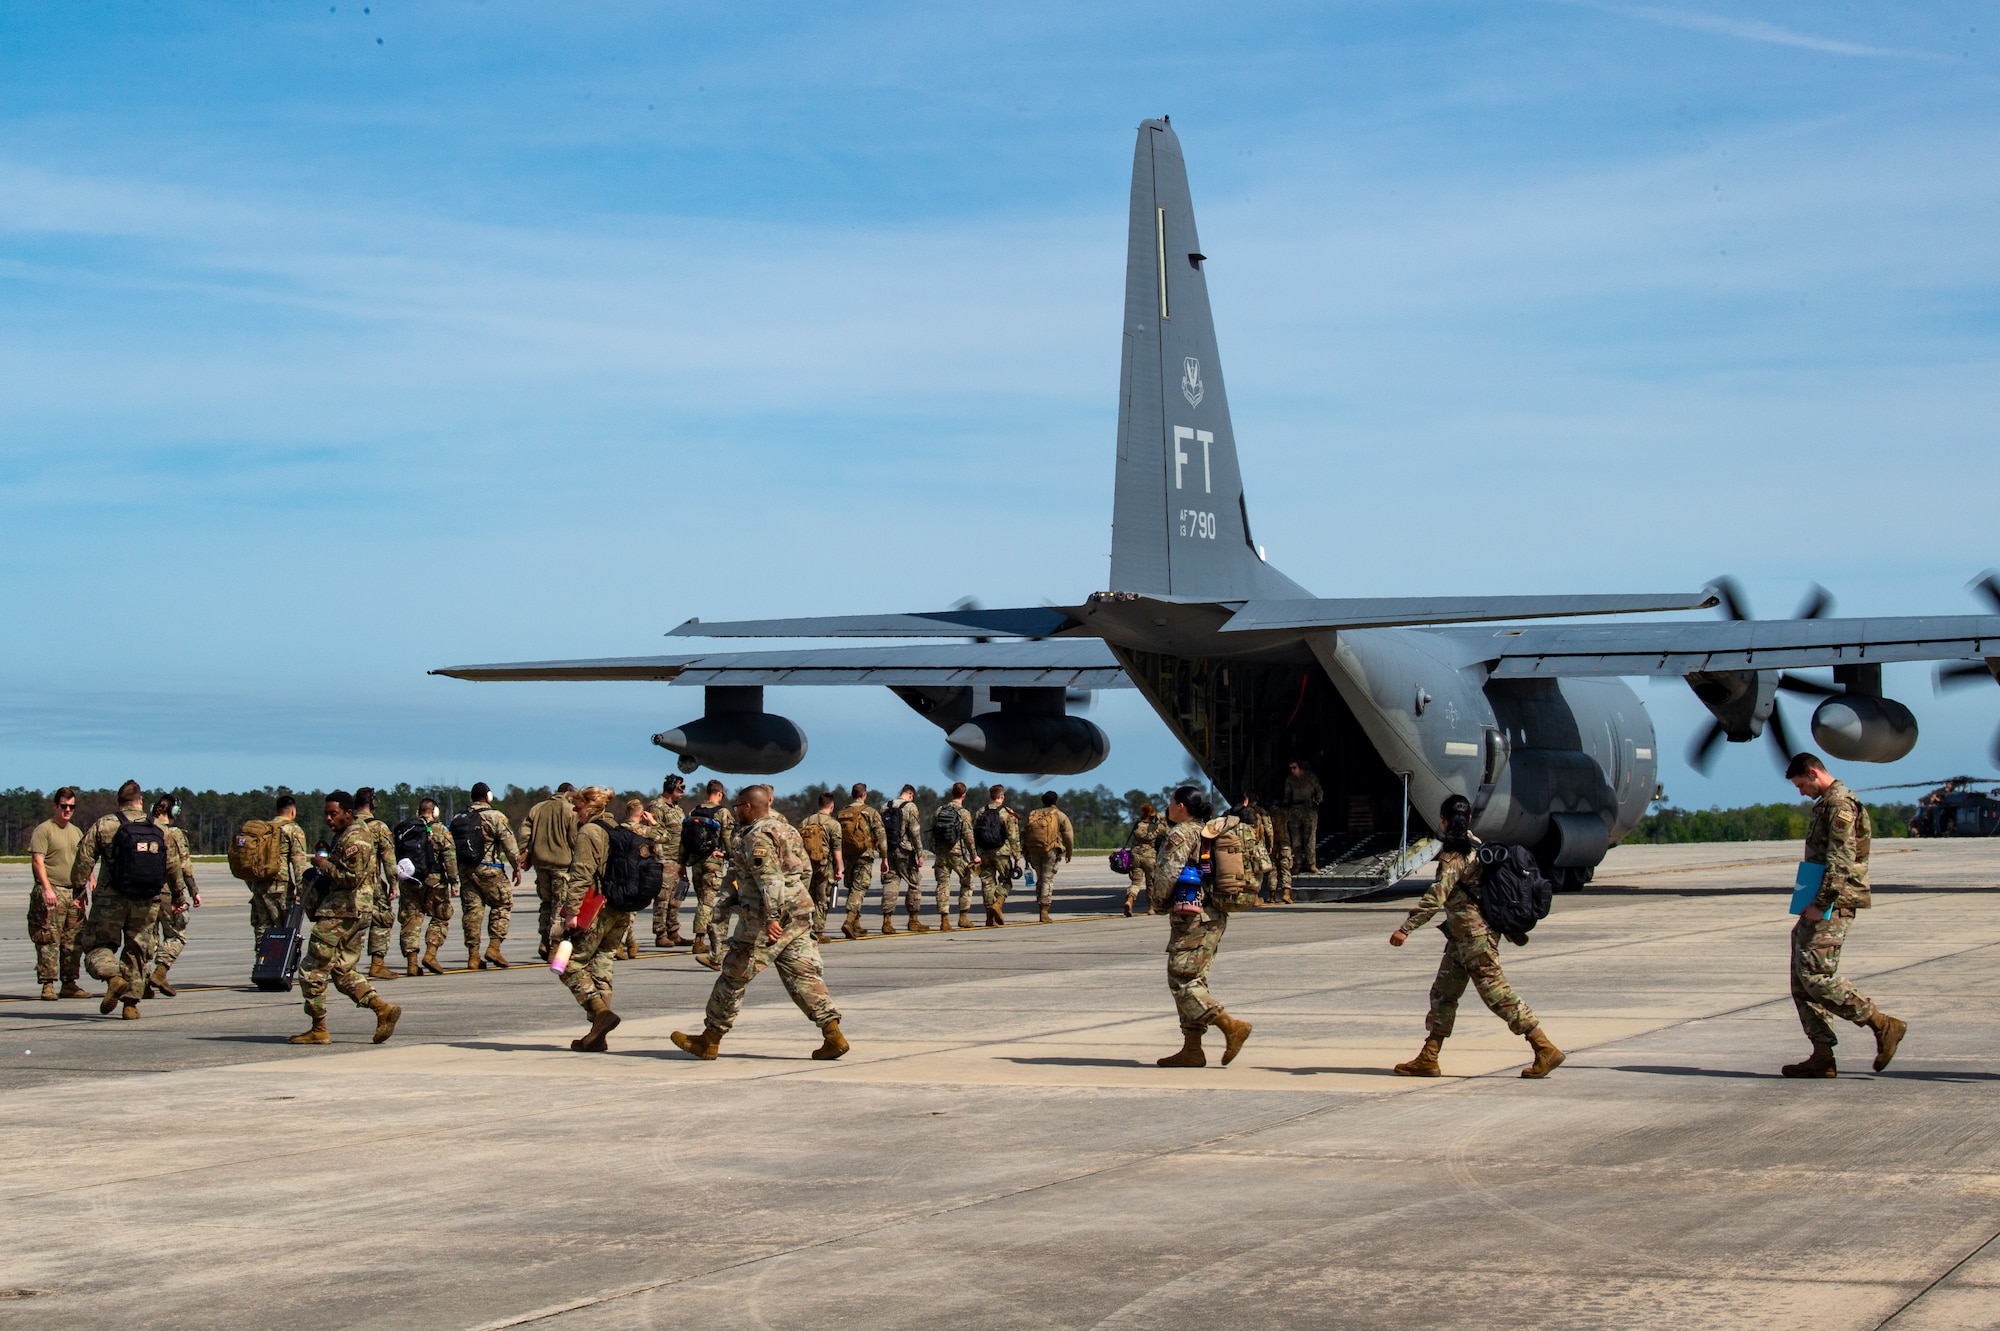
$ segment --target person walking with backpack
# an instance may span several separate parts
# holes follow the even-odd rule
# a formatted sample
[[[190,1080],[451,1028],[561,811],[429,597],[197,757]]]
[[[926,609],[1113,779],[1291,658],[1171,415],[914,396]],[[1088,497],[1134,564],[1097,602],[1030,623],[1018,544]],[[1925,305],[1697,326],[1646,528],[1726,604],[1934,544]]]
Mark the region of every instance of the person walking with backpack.
[[[951,882],[955,876],[959,884],[957,928],[970,928],[969,910],[972,892],[972,871],[979,858],[973,839],[973,818],[963,805],[968,789],[963,782],[954,782],[946,799],[933,814],[930,836],[940,929],[949,932],[953,927],[950,912]]]
[[[1153,914],[1149,886],[1150,878],[1156,867],[1159,843],[1166,833],[1168,826],[1150,803],[1139,805],[1132,828],[1128,835],[1126,848],[1129,853],[1128,886],[1123,911],[1125,917],[1133,917],[1135,903],[1143,893],[1146,897],[1146,907],[1142,914]]]
[[[1074,829],[1071,820],[1058,806],[1059,797],[1053,789],[1041,795],[1041,806],[1028,814],[1021,836],[1021,843],[1029,866],[1036,876],[1036,888],[1040,923],[1052,923],[1050,912],[1053,901],[1053,884],[1059,867],[1072,859],[1074,850]]]
[[[846,917],[841,931],[848,939],[859,939],[869,933],[861,923],[863,903],[877,863],[887,854],[888,846],[886,831],[882,817],[867,801],[869,790],[865,783],[855,783],[851,788],[851,801],[836,815],[842,831],[841,843],[846,894]],[[885,900],[885,933],[894,932],[892,924],[887,923],[888,907]]]
[[[546,961],[553,943],[552,924],[559,895],[573,858],[578,825],[570,798],[574,786],[563,781],[550,796],[531,806],[519,827],[519,843],[524,855],[524,865],[534,873],[538,903],[538,955]]]
[[[1015,871],[1021,846],[1019,817],[1006,805],[1006,787],[1000,783],[989,787],[987,804],[972,819],[977,868],[985,911],[984,927],[1004,926],[1004,906]]]
[[[754,784],[739,791],[735,812],[741,831],[732,850],[742,909],[704,1013],[704,1028],[698,1037],[674,1030],[670,1037],[676,1046],[702,1060],[716,1059],[721,1041],[740,1014],[743,993],[753,978],[768,965],[775,967],[790,997],[822,1034],[822,1044],[810,1054],[814,1060],[836,1060],[851,1048],[840,1029],[840,1015],[826,988],[819,949],[811,934],[813,907],[806,889],[809,866],[798,832],[772,811],[772,787]]]
[[[98,819],[80,841],[71,876],[73,893],[92,892],[86,929],[90,940],[84,966],[93,977],[108,982],[98,1010],[107,1015],[122,1003],[124,1019],[137,1019],[158,936],[155,928],[169,881],[170,867],[165,834],[145,817],[143,791],[136,781],[127,781],[117,790],[118,811]],[[98,880],[91,891],[93,872]]]
[[[834,814],[836,797],[832,791],[826,791],[819,796],[817,811],[803,819],[798,830],[811,867],[809,891],[814,904],[813,934],[817,942],[826,942],[825,927],[827,915],[842,877],[843,865],[840,824]]]
[[[894,934],[893,914],[899,898],[903,900],[907,913],[907,927],[910,932],[928,932],[930,927],[921,920],[922,892],[923,840],[920,811],[915,801],[916,790],[913,785],[905,784],[896,800],[886,805],[881,814],[886,847],[882,864],[882,934]]]
[[[1226,833],[1231,839],[1236,868],[1233,882],[1216,874],[1218,856],[1207,835],[1211,804],[1198,787],[1185,784],[1174,791],[1167,811],[1168,832],[1160,847],[1151,884],[1152,907],[1171,916],[1167,958],[1168,984],[1183,1035],[1183,1048],[1155,1062],[1160,1067],[1205,1067],[1203,1040],[1206,1027],[1215,1026],[1226,1036],[1221,1062],[1226,1067],[1238,1055],[1253,1029],[1251,1023],[1231,1017],[1212,995],[1207,979],[1233,910],[1245,904],[1238,819],[1224,818],[1214,829],[1218,840]]]
[[[244,882],[249,892],[250,922],[253,933],[253,958],[262,952],[265,935],[285,922],[291,900],[311,863],[305,831],[298,825],[296,799],[287,792],[275,797],[272,819],[248,819],[232,840],[228,856],[231,874]]]
[[[1431,991],[1426,1023],[1428,1035],[1417,1057],[1393,1068],[1399,1076],[1441,1076],[1439,1057],[1443,1041],[1453,1033],[1458,1003],[1469,981],[1486,1005],[1514,1034],[1525,1037],[1535,1056],[1520,1076],[1532,1079],[1544,1078],[1564,1061],[1565,1055],[1552,1043],[1535,1015],[1506,979],[1498,955],[1499,941],[1480,910],[1481,863],[1475,851],[1476,840],[1471,833],[1472,810],[1468,798],[1454,793],[1440,807],[1441,844],[1436,879],[1388,942],[1401,948],[1411,935],[1443,910],[1445,946]]]
[[[462,884],[462,924],[470,969],[507,968],[509,963],[500,950],[509,932],[512,904],[512,886],[518,886],[522,875],[521,854],[506,815],[490,805],[491,787],[480,781],[471,788],[472,805],[451,819],[450,826]],[[479,948],[483,930],[488,940],[483,956]]]
[[[437,815],[437,802],[427,795],[419,801],[417,816],[398,825],[393,831],[398,864],[409,862],[413,877],[404,880],[399,911],[400,948],[406,961],[406,975],[414,978],[425,972],[444,974],[436,952],[448,937],[453,897],[460,891],[455,852],[450,832]]]
[[[682,827],[682,843],[696,898],[696,907],[692,925],[694,958],[712,966],[719,963],[719,937],[714,918],[717,898],[723,891],[730,869],[728,857],[736,830],[735,817],[725,802],[725,789],[721,780],[708,781],[703,802],[690,812]]]
[[[386,966],[389,945],[396,928],[396,900],[400,879],[396,866],[399,858],[392,828],[375,815],[376,788],[363,785],[354,792],[357,803],[356,822],[364,826],[373,843],[383,880],[373,893],[373,912],[369,922],[367,949],[370,960],[367,974],[371,980],[390,980],[398,977]]]
[[[173,998],[178,992],[169,982],[168,973],[185,946],[189,909],[202,905],[193,871],[193,859],[185,833],[172,822],[179,811],[178,801],[170,794],[156,798],[151,812],[152,822],[162,829],[167,841],[169,894],[162,906],[157,925],[158,937],[153,966],[145,986],[143,997],[150,998],[158,994]]]
[[[79,896],[72,890],[71,873],[84,831],[73,822],[79,792],[74,787],[63,786],[51,796],[51,817],[35,827],[30,839],[30,860],[33,879],[28,910],[28,930],[36,952],[36,977],[44,1000],[93,997],[77,983],[81,966],[78,942],[84,914]]]
[[[559,959],[561,942],[568,940],[572,946],[559,978],[590,1018],[590,1030],[570,1044],[576,1052],[607,1052],[606,1037],[622,1020],[610,1007],[615,953],[631,924],[634,911],[653,900],[653,890],[641,884],[636,861],[651,857],[653,841],[643,833],[616,825],[607,810],[612,791],[591,785],[570,795],[577,827],[573,858],[562,884],[552,929]],[[606,899],[586,926],[582,918],[585,899],[594,889]],[[614,882],[606,881],[616,859]]]
[[[682,826],[687,814],[681,804],[685,787],[685,779],[675,772],[664,778],[661,795],[647,803],[657,855],[662,867],[662,888],[652,907],[652,926],[657,948],[677,947],[686,944],[679,928],[679,905],[682,871]]]
[[[373,893],[378,889],[382,875],[373,835],[357,821],[358,801],[353,794],[340,789],[326,795],[325,821],[335,839],[331,848],[315,854],[314,863],[321,879],[311,935],[298,980],[310,1026],[287,1041],[296,1045],[323,1045],[332,1043],[326,1024],[326,992],[330,984],[351,999],[357,1007],[370,1008],[377,1018],[372,1040],[378,1044],[390,1038],[403,1010],[379,997],[359,971],[364,939],[373,915]]]

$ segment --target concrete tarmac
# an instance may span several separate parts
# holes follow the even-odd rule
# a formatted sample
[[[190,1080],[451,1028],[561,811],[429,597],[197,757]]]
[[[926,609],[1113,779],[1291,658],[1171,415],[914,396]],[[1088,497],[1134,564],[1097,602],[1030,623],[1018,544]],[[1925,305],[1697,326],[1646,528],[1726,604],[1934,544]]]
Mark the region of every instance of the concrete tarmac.
[[[95,1002],[36,1000],[21,910],[0,923],[0,1327],[809,1327],[1711,1326],[1956,1328],[2000,1326],[2000,841],[1879,842],[1875,902],[1849,935],[1846,973],[1912,1030],[1892,1069],[1872,1073],[1870,1033],[1843,1025],[1838,1080],[1785,1082],[1775,1070],[1808,1052],[1786,990],[1786,899],[1796,844],[1622,848],[1504,964],[1570,1061],[1544,1083],[1519,1079],[1528,1050],[1467,993],[1439,1080],[1398,1079],[1388,1068],[1416,1051],[1440,938],[1425,930],[1398,952],[1385,944],[1410,899],[1256,910],[1233,918],[1212,978],[1217,997],[1257,1029],[1234,1066],[1162,1071],[1151,1062],[1180,1043],[1164,979],[1164,920],[1109,918],[1123,894],[1102,861],[1079,861],[1058,881],[1059,923],[828,944],[826,970],[854,1051],[835,1065],[807,1060],[817,1036],[767,972],[714,1064],[681,1056],[668,1032],[696,1028],[712,976],[681,952],[619,963],[610,1055],[571,1054],[581,1013],[541,966],[384,983],[407,1013],[392,1043],[369,1045],[370,1016],[332,995],[333,1048],[293,1049],[299,997],[246,991],[249,945],[242,888],[212,864],[175,998],[149,1000],[138,1023],[98,1017]],[[532,962],[533,893],[522,893],[509,955]],[[26,901],[25,869],[2,866],[0,900]]]

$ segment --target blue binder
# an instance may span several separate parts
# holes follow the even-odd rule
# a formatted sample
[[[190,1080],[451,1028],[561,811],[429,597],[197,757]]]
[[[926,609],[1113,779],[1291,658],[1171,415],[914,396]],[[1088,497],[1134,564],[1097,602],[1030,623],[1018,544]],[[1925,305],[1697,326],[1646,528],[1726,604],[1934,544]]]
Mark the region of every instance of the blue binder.
[[[1795,888],[1790,901],[1790,913],[1797,916],[1812,905],[1824,881],[1826,866],[1822,863],[1802,862],[1798,865]]]

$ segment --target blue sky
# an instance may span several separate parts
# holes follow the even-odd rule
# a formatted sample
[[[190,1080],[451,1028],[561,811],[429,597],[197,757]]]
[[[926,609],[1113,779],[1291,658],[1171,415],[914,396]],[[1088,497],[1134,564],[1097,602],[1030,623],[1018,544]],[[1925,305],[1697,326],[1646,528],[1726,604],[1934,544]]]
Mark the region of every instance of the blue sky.
[[[0,16],[0,493],[8,633],[0,643],[0,784],[311,784],[413,779],[652,782],[666,766],[646,736],[700,711],[698,692],[654,686],[469,685],[423,674],[453,662],[650,653],[682,618],[1066,600],[1099,587],[1106,572],[1127,171],[1137,121],[1170,112],[1187,151],[1254,523],[1275,564],[1320,594],[1655,590],[1735,572],[1762,614],[1786,614],[1815,579],[1851,614],[1972,611],[1965,580],[2000,560],[1993,521],[2000,398],[2000,144],[1990,5],[1637,5],[899,6],[371,4],[10,4]],[[813,739],[798,779],[935,780],[939,736],[882,690],[771,694]],[[1891,667],[1888,683],[1925,725],[1917,753],[1858,782],[1987,770],[2000,690],[1933,698],[1925,667]],[[1707,714],[1677,682],[1642,684],[1679,804],[1783,797],[1764,749],[1728,749],[1708,779],[1676,761]],[[1108,784],[1155,786],[1180,769],[1176,749],[1134,696],[1107,694],[1093,714],[1113,735]]]

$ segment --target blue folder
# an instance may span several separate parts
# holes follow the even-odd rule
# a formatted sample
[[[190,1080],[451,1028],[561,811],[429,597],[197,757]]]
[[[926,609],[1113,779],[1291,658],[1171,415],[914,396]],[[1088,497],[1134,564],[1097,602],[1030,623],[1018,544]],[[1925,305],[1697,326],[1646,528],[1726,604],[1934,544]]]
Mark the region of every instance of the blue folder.
[[[1790,913],[1797,916],[1813,904],[1823,883],[1827,867],[1822,863],[1802,862],[1798,865],[1795,888],[1790,901]]]

